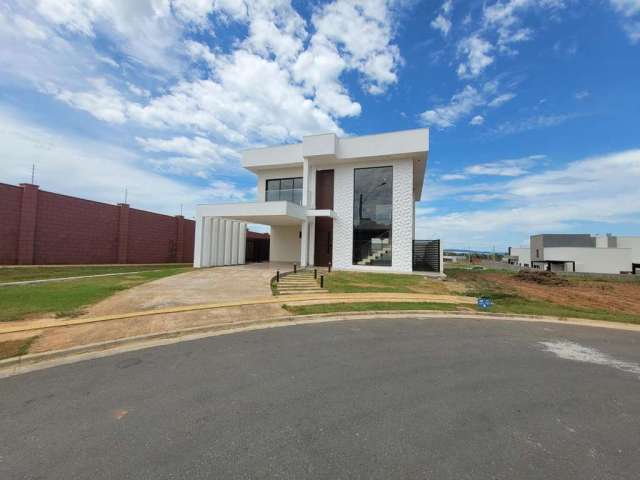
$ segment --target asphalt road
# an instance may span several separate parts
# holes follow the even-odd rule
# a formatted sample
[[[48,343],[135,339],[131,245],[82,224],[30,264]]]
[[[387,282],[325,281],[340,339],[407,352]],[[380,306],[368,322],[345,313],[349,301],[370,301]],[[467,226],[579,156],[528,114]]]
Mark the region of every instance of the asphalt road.
[[[0,380],[0,479],[92,479],[339,478],[526,479],[636,479],[640,474],[640,334],[584,327],[493,321],[407,319],[355,321],[277,328],[208,338],[62,366]]]

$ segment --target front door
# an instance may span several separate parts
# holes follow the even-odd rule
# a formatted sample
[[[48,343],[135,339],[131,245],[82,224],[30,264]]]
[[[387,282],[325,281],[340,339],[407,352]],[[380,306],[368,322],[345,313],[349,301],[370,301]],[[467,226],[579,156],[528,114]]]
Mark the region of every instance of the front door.
[[[333,219],[328,217],[316,217],[315,222],[314,259],[314,264],[318,266],[328,266],[332,259],[333,233]],[[334,186],[334,170],[320,170],[316,172],[316,209],[333,209]]]

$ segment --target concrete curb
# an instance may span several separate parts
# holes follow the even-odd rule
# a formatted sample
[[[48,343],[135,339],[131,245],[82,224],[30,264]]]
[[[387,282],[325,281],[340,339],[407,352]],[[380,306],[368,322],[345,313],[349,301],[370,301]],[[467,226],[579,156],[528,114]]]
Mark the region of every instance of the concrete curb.
[[[464,305],[476,304],[476,299],[472,297],[449,295],[423,294],[393,293],[334,293],[302,294],[289,294],[284,297],[279,295],[238,301],[190,305],[133,312],[67,320],[66,321],[46,319],[40,320],[32,320],[28,326],[21,326],[19,322],[11,322],[15,325],[6,325],[0,324],[0,334],[4,334],[47,330],[47,329],[89,324],[115,320],[120,320],[148,316],[190,312],[194,311],[253,305],[288,303],[311,301],[322,301],[338,303],[346,303],[377,301],[406,302],[454,303]]]
[[[138,350],[209,337],[279,327],[333,322],[349,320],[386,319],[400,319],[408,317],[422,319],[440,319],[447,318],[469,320],[495,320],[557,324],[640,332],[640,325],[608,322],[596,320],[526,315],[516,315],[489,313],[473,313],[442,311],[406,310],[402,311],[387,311],[353,312],[284,316],[262,321],[234,322],[207,325],[183,329],[122,338],[65,349],[26,355],[0,360],[0,379],[32,371]]]

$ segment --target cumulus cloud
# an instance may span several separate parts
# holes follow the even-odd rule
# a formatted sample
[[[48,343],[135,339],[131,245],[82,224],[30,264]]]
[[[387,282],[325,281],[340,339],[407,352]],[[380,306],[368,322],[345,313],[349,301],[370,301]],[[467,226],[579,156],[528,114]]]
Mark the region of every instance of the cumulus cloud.
[[[107,123],[158,132],[156,138],[187,138],[193,143],[205,139],[227,158],[233,158],[227,151],[267,143],[296,141],[306,134],[331,131],[342,135],[341,118],[360,116],[362,109],[345,82],[345,74],[354,75],[366,94],[379,95],[397,82],[402,59],[398,46],[394,44],[394,12],[399,6],[387,0],[334,1],[315,7],[309,21],[303,18],[288,0],[150,0],[105,2],[101,0],[39,0],[32,9],[17,1],[0,7],[0,41],[16,48],[0,50],[1,82],[26,83],[68,105]],[[204,176],[211,173],[219,162],[193,156],[184,143],[185,151],[166,152],[152,161],[157,168]],[[235,23],[240,33],[223,47],[217,40],[217,29]],[[99,43],[110,47],[97,49]]]

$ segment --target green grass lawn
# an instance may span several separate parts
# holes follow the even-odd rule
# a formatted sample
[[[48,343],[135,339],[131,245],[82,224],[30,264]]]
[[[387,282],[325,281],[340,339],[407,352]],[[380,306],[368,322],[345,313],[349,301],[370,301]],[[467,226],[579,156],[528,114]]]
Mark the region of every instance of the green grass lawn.
[[[72,316],[80,314],[83,308],[106,298],[119,291],[127,289],[149,281],[189,271],[192,267],[178,267],[172,266],[124,275],[105,277],[99,277],[38,284],[0,287],[0,321],[9,321],[18,320],[28,316],[53,313],[59,316]]]
[[[306,315],[340,312],[386,311],[403,310],[429,310],[452,311],[457,310],[459,306],[454,304],[423,302],[362,302],[358,303],[343,303],[321,304],[293,306],[294,305],[282,305],[286,310],[295,315]]]
[[[357,293],[362,292],[366,293],[377,292],[402,293],[421,293],[448,294],[450,293],[446,286],[442,281],[430,278],[426,279],[420,275],[348,272],[332,272],[325,275],[325,287],[332,293]]]
[[[143,271],[163,269],[174,269],[177,267],[182,267],[187,265],[165,264],[158,264],[156,265],[119,265],[97,266],[65,266],[31,267],[6,267],[0,268],[0,283],[23,281],[56,278],[62,278],[80,276]]]

